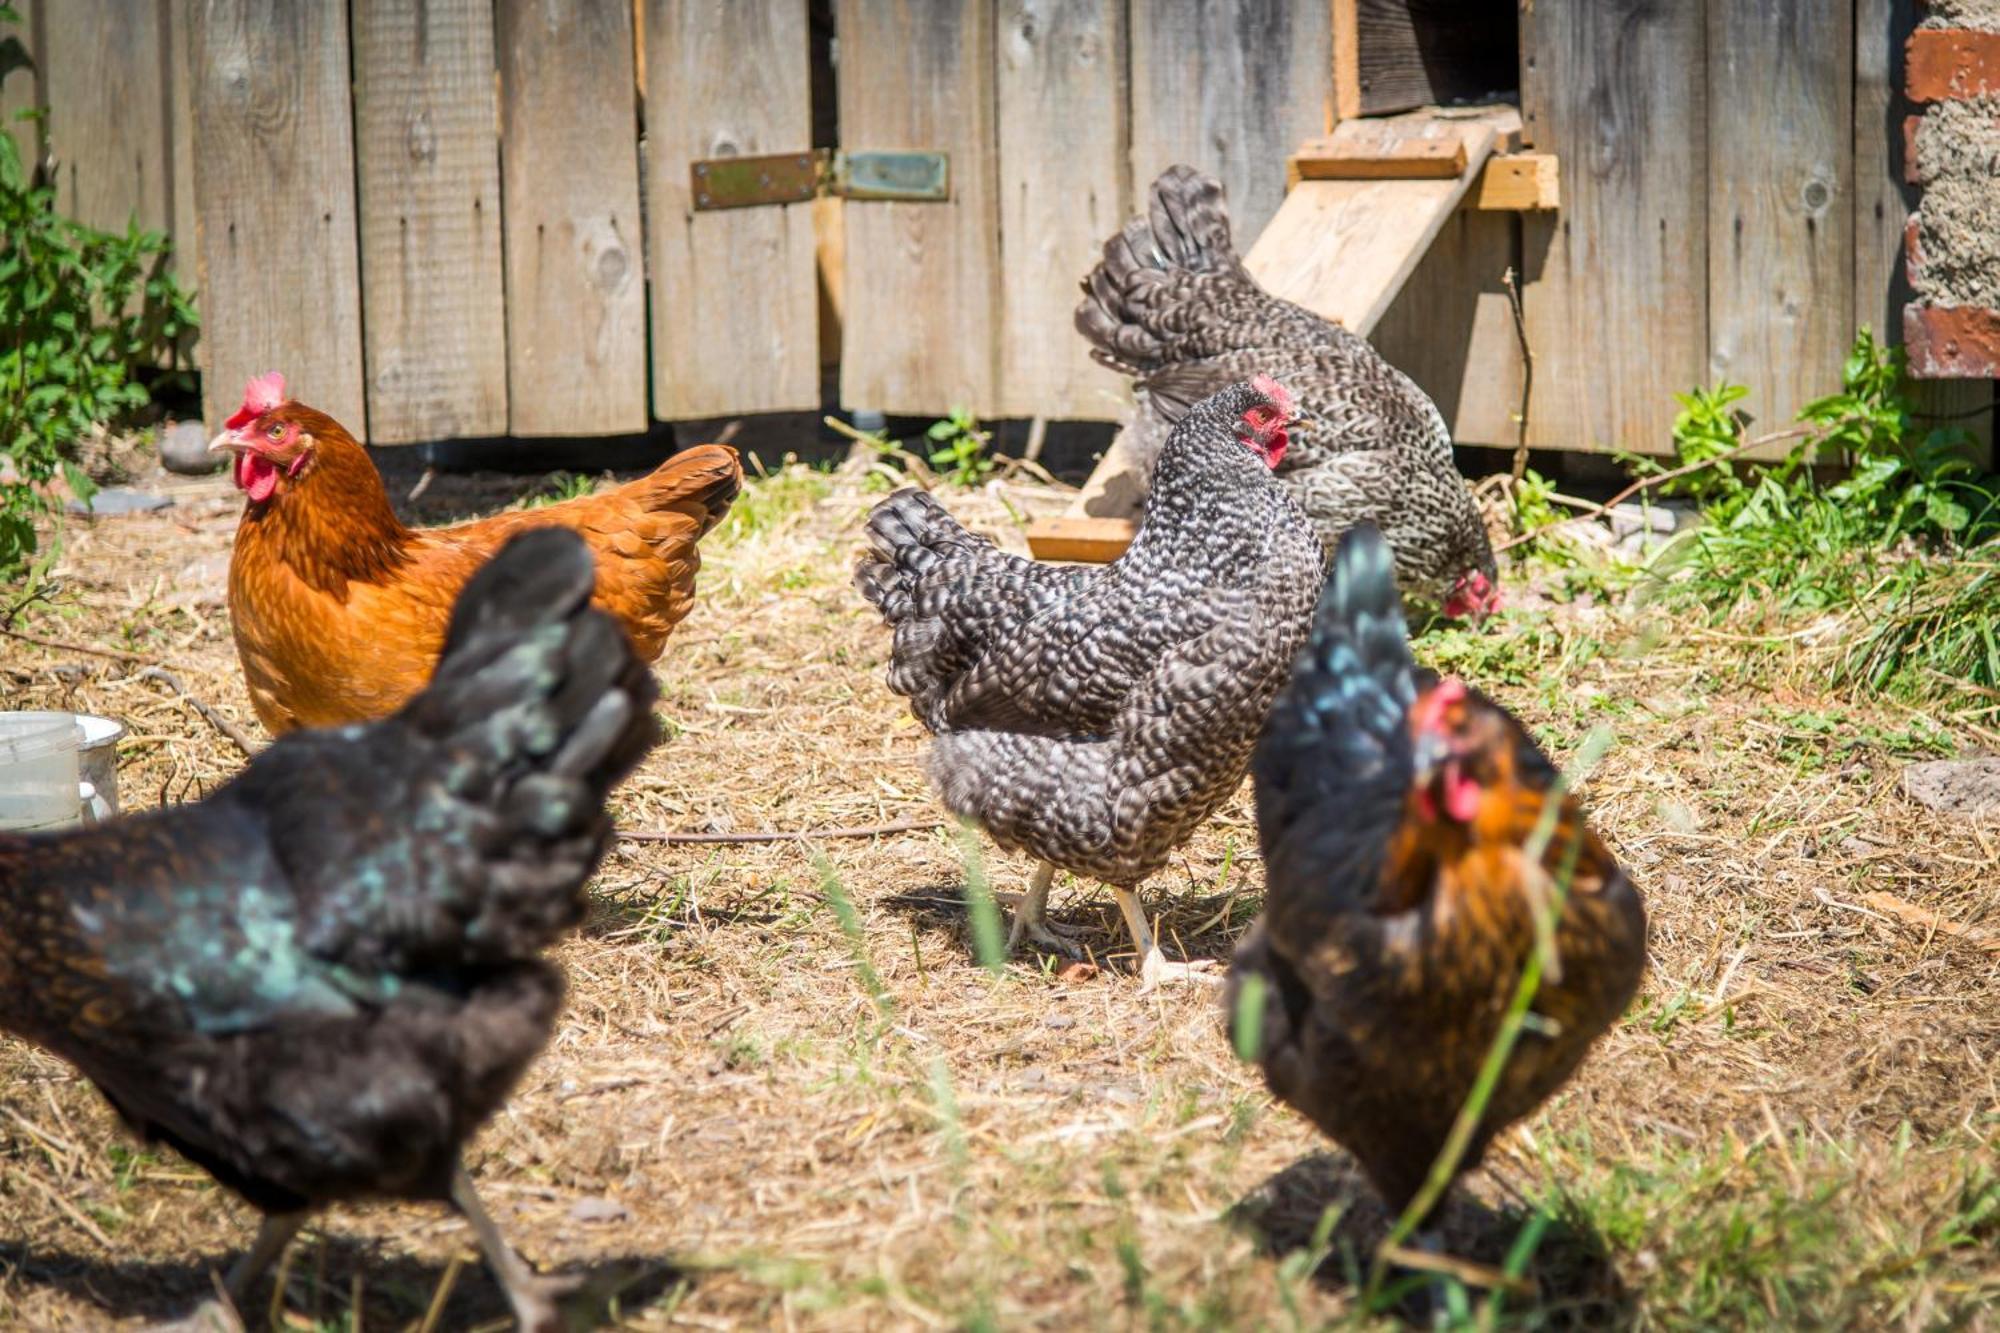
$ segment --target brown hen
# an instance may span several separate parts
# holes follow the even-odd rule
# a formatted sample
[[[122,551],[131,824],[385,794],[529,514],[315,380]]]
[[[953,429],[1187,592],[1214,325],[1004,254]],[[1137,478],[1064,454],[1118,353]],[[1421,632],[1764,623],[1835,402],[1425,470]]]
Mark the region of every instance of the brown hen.
[[[1267,877],[1266,911],[1238,947],[1231,973],[1231,1014],[1254,977],[1268,995],[1256,1052],[1272,1091],[1353,1153],[1392,1209],[1400,1211],[1418,1194],[1479,1074],[1535,946],[1536,913],[1559,908],[1553,950],[1530,1014],[1459,1166],[1470,1168],[1496,1133],[1531,1111],[1565,1081],[1633,996],[1644,966],[1646,927],[1641,899],[1574,799],[1557,788],[1557,771],[1514,717],[1461,682],[1419,670],[1409,652],[1389,547],[1366,525],[1344,537],[1291,683],[1272,712],[1253,762],[1259,830]],[[1538,856],[1530,852],[1553,800],[1552,831]]]
[[[397,519],[373,462],[349,433],[331,417],[286,397],[283,377],[275,372],[251,380],[243,404],[212,446],[235,453],[234,478],[248,499],[231,558],[229,600],[236,641],[253,706],[270,733],[377,719],[395,711],[424,685],[436,663],[453,603],[473,572],[509,538],[529,528],[561,526],[582,536],[597,564],[595,603],[617,618],[645,662],[658,657],[670,633],[692,608],[700,538],[724,516],[742,481],[734,450],[705,444],[674,455],[649,476],[599,494],[443,528],[413,530]]]

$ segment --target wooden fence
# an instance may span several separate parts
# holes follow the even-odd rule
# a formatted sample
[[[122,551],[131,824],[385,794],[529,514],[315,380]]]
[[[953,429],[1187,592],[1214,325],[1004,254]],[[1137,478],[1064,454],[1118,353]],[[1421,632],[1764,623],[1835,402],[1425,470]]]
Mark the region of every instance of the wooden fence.
[[[817,407],[836,348],[842,404],[907,414],[968,406],[989,416],[1115,419],[1127,397],[1069,329],[1078,280],[1158,169],[1185,159],[1225,179],[1244,249],[1283,197],[1283,156],[1333,115],[1336,16],[1359,9],[1364,30],[1384,0],[343,0],[27,0],[36,81],[9,80],[0,108],[42,100],[65,208],[100,224],[140,223],[172,232],[199,285],[210,417],[225,413],[247,374],[278,366],[299,393],[384,445],[445,437],[620,434],[663,420]],[[1534,373],[1528,438],[1555,448],[1664,448],[1674,391],[1727,376],[1752,386],[1751,411],[1773,423],[1831,388],[1856,323],[1894,332],[1904,202],[1895,82],[1911,0],[1537,0],[1521,7],[1520,99],[1530,141],[1561,156],[1564,207],[1554,215],[1457,214],[1375,335],[1386,353],[1434,393],[1464,443],[1513,444],[1524,369],[1500,277],[1520,269]],[[944,151],[952,164],[949,203],[830,201],[709,212],[691,206],[692,160],[831,147],[835,115],[841,148]],[[1934,394],[1944,409],[1991,402],[1990,384]],[[822,337],[829,297],[839,338]]]

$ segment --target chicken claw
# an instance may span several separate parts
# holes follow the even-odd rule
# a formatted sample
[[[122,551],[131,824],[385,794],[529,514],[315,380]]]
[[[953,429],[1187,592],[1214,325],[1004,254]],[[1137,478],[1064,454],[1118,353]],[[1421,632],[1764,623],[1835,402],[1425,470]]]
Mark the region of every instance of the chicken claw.
[[[1013,910],[1013,919],[1006,947],[1011,955],[1024,938],[1061,955],[1080,960],[1084,955],[1069,931],[1054,926],[1046,920],[1046,903],[1055,868],[1049,862],[1037,862],[1026,895],[995,895],[995,901]]]

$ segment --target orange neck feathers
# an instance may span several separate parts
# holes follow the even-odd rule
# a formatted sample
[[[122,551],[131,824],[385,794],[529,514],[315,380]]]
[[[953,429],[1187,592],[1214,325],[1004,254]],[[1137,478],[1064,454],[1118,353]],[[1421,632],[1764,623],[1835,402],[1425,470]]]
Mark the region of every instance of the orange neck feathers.
[[[390,577],[409,560],[408,548],[416,535],[395,516],[376,468],[364,449],[331,417],[298,404],[287,404],[272,415],[297,423],[312,440],[312,458],[296,477],[289,477],[268,501],[248,504],[237,536],[237,558],[279,562],[311,587],[342,597],[349,581],[378,582]]]

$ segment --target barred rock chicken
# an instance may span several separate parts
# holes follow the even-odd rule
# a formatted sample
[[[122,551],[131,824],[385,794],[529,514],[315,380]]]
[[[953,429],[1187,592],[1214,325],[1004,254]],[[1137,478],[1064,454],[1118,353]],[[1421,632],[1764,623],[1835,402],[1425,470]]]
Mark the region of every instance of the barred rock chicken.
[[[1390,540],[1404,591],[1439,604],[1451,616],[1482,616],[1497,604],[1497,569],[1483,522],[1454,463],[1448,428],[1428,396],[1360,337],[1260,288],[1237,258],[1221,184],[1187,166],[1173,166],[1154,180],[1146,219],[1134,219],[1105,243],[1102,260],[1087,278],[1074,321],[1100,363],[1134,378],[1140,392],[1137,416],[1127,430],[1128,446],[1149,468],[1169,430],[1192,403],[1255,370],[1273,374],[1295,393],[1302,414],[1278,477],[1316,524],[1329,551],[1345,529],[1364,521],[1376,524]]]
[[[947,807],[1038,862],[1012,934],[1068,951],[1043,914],[1055,867],[1110,884],[1130,931],[1146,986],[1191,977],[1200,965],[1167,963],[1140,908],[1135,890],[1239,784],[1260,724],[1304,635],[1324,561],[1310,522],[1270,476],[1285,450],[1292,402],[1284,387],[1263,376],[1224,389],[1186,412],[1162,448],[1151,505],[1127,553],[1101,571],[1044,565],[1008,554],[962,529],[929,494],[904,489],[878,505],[867,524],[870,550],[857,569],[857,586],[895,631],[888,682],[936,737],[927,768]]]
[[[1462,1165],[1475,1165],[1492,1136],[1533,1109],[1571,1075],[1596,1037],[1618,1018],[1634,994],[1645,961],[1645,915],[1639,896],[1570,795],[1561,795],[1553,832],[1538,860],[1526,848],[1554,793],[1555,768],[1512,716],[1459,680],[1418,670],[1409,653],[1388,547],[1365,525],[1340,543],[1306,649],[1271,715],[1253,761],[1259,831],[1268,880],[1265,912],[1240,943],[1231,968],[1231,1013],[1248,977],[1262,978],[1268,995],[1258,1056],[1272,1091],[1353,1152],[1390,1207],[1399,1211],[1416,1195],[1473,1083],[1534,946],[1534,913],[1562,903],[1554,938],[1556,965],[1546,968],[1533,1009],[1541,1020],[1522,1033]],[[1566,899],[1557,891],[1573,855]]]
[[[544,529],[514,540],[470,581],[458,603],[435,677],[400,713],[375,725],[286,736],[206,800],[62,834],[0,840],[0,1026],[74,1063],[142,1136],[168,1143],[264,1213],[262,1229],[226,1284],[237,1301],[318,1206],[361,1198],[447,1201],[466,1217],[525,1329],[556,1329],[559,1279],[538,1277],[503,1241],[459,1162],[460,1146],[496,1110],[547,1039],[563,996],[562,974],[539,953],[584,913],[583,885],[610,839],[605,795],[652,744],[654,684],[612,617],[590,608],[592,559],[574,534]]]
[[[372,460],[337,421],[286,396],[284,376],[273,372],[250,381],[243,404],[211,446],[235,454],[235,481],[247,498],[231,561],[229,601],[237,646],[253,707],[274,736],[300,726],[329,726],[387,716],[424,685],[436,662],[453,602],[471,574],[504,540],[532,528],[562,526],[583,536],[597,562],[596,602],[618,618],[643,660],[658,658],[671,631],[691,610],[700,558],[696,542],[723,518],[742,481],[735,452],[707,444],[678,452],[647,477],[597,494],[443,528],[415,530],[398,521]]]

